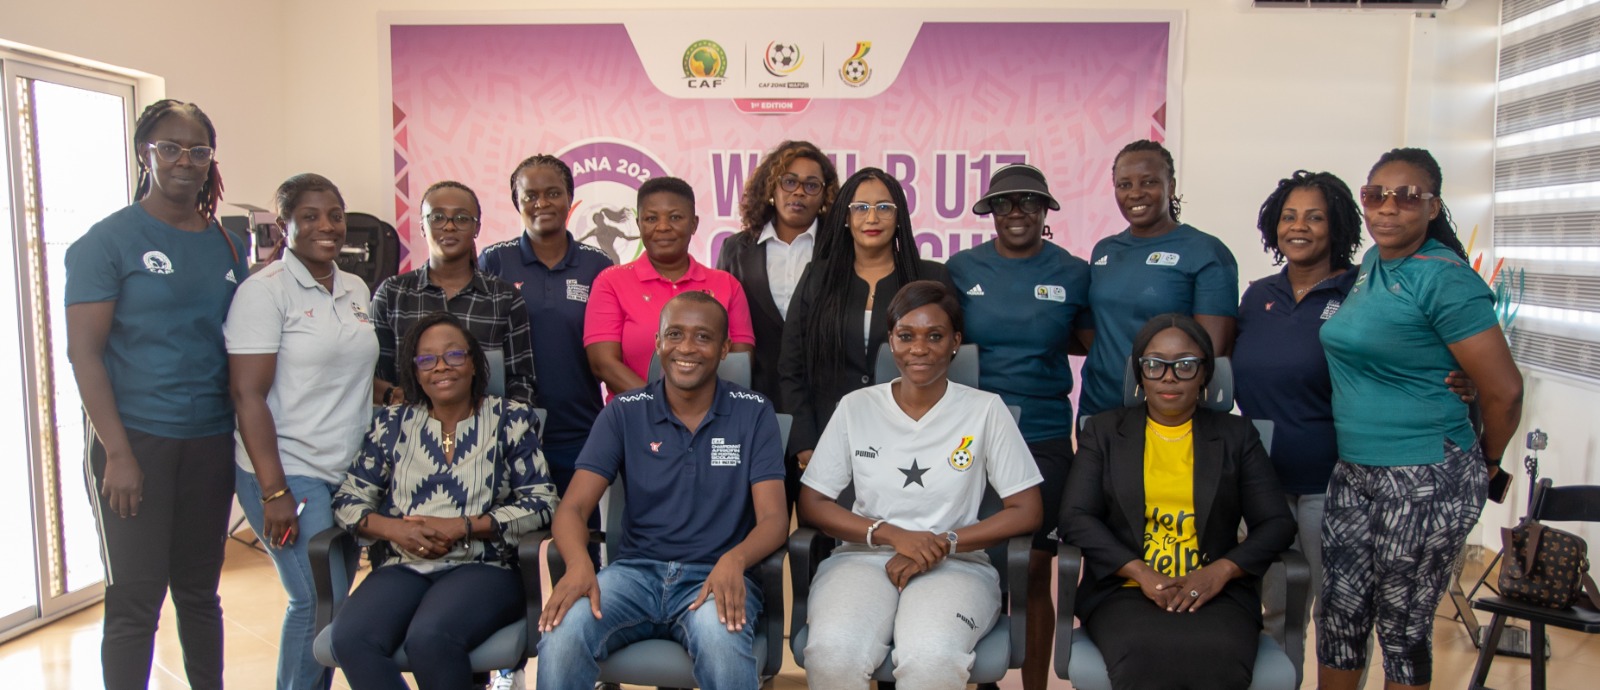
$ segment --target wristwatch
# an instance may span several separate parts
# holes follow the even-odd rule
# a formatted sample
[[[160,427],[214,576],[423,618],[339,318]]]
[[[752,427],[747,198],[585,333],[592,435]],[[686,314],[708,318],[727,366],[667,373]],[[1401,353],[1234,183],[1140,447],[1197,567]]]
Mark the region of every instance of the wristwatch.
[[[946,531],[945,536],[949,544],[950,554],[956,553],[958,537],[955,531]]]

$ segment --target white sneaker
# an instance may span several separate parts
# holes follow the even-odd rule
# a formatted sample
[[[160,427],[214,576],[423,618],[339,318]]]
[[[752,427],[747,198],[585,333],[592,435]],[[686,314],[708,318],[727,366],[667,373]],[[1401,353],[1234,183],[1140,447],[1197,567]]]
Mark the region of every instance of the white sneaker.
[[[507,670],[496,671],[489,686],[489,690],[525,690],[525,673],[521,670],[513,671]]]

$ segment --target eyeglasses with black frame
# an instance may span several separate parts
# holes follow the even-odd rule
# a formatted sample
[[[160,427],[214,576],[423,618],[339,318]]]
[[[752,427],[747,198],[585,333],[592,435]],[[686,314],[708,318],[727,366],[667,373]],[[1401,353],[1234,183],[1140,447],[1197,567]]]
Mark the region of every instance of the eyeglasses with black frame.
[[[427,354],[415,356],[414,361],[418,371],[426,372],[435,369],[441,361],[448,367],[457,368],[465,365],[469,358],[469,353],[464,350],[449,350],[440,355]]]
[[[1370,212],[1382,208],[1388,197],[1394,197],[1397,207],[1403,210],[1415,210],[1424,202],[1438,197],[1434,193],[1422,191],[1423,187],[1416,185],[1404,185],[1387,189],[1381,185],[1366,185],[1359,188],[1359,198],[1364,208]]]
[[[1174,360],[1170,360],[1149,356],[1140,357],[1138,361],[1143,378],[1149,380],[1158,380],[1164,377],[1169,368],[1176,379],[1182,381],[1192,380],[1201,372],[1205,359],[1198,357],[1185,357]]]
[[[187,154],[191,162],[196,165],[203,166],[209,164],[214,156],[216,150],[212,147],[203,145],[184,148],[175,142],[163,141],[148,142],[146,146],[149,150],[154,150],[160,159],[168,163],[176,163],[182,155]]]
[[[995,197],[989,200],[989,204],[992,214],[998,216],[1007,216],[1015,209],[1019,207],[1024,214],[1036,214],[1045,207],[1045,199],[1035,194],[1023,194]]]
[[[429,227],[435,229],[443,229],[447,223],[452,223],[457,229],[468,229],[474,227],[478,222],[479,218],[464,214],[448,215],[438,212],[428,213],[424,218]]]
[[[779,185],[781,189],[787,192],[793,192],[797,189],[804,189],[805,193],[811,195],[818,195],[823,189],[823,183],[819,180],[812,178],[802,180],[799,176],[792,174],[787,174],[779,178]]]

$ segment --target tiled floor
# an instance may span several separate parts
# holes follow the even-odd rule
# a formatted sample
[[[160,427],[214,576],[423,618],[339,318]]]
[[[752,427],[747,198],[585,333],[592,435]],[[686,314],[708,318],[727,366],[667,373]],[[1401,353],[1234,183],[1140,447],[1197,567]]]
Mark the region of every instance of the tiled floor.
[[[267,556],[231,541],[221,590],[226,616],[227,683],[230,688],[250,690],[273,687],[279,623],[286,598]],[[99,666],[100,610],[97,605],[0,646],[0,683],[7,687],[61,690],[90,690],[101,687]],[[1549,667],[1549,687],[1553,690],[1584,690],[1600,686],[1600,636],[1587,636],[1557,630],[1552,636],[1554,655]],[[1465,688],[1476,654],[1461,625],[1440,617],[1435,627],[1435,688],[1444,689]],[[150,687],[159,690],[187,688],[182,676],[182,666],[170,604],[163,615]],[[1496,660],[1490,676],[1490,685],[1505,690],[1528,686],[1529,662],[1502,656]],[[790,660],[772,686],[776,690],[792,690],[805,687],[805,673]],[[1374,670],[1368,688],[1381,688],[1381,670]],[[1014,674],[1001,687],[1016,690],[1022,686]],[[1314,687],[1314,668],[1308,666],[1307,688]],[[1070,688],[1066,681],[1052,680],[1050,688]],[[334,687],[347,688],[341,677]],[[1452,611],[1448,603],[1440,611]]]

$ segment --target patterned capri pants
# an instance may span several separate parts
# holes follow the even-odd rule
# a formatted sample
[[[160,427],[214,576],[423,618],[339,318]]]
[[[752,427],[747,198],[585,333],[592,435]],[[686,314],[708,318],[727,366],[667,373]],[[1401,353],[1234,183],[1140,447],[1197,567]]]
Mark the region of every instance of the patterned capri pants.
[[[1386,680],[1407,686],[1431,683],[1433,617],[1450,580],[1466,538],[1476,522],[1486,498],[1487,470],[1479,447],[1464,450],[1446,440],[1442,463],[1391,467],[1359,465],[1340,460],[1331,478],[1322,529],[1325,577],[1317,623],[1317,652],[1319,663],[1335,670],[1356,670],[1366,667],[1365,641],[1376,622]]]

